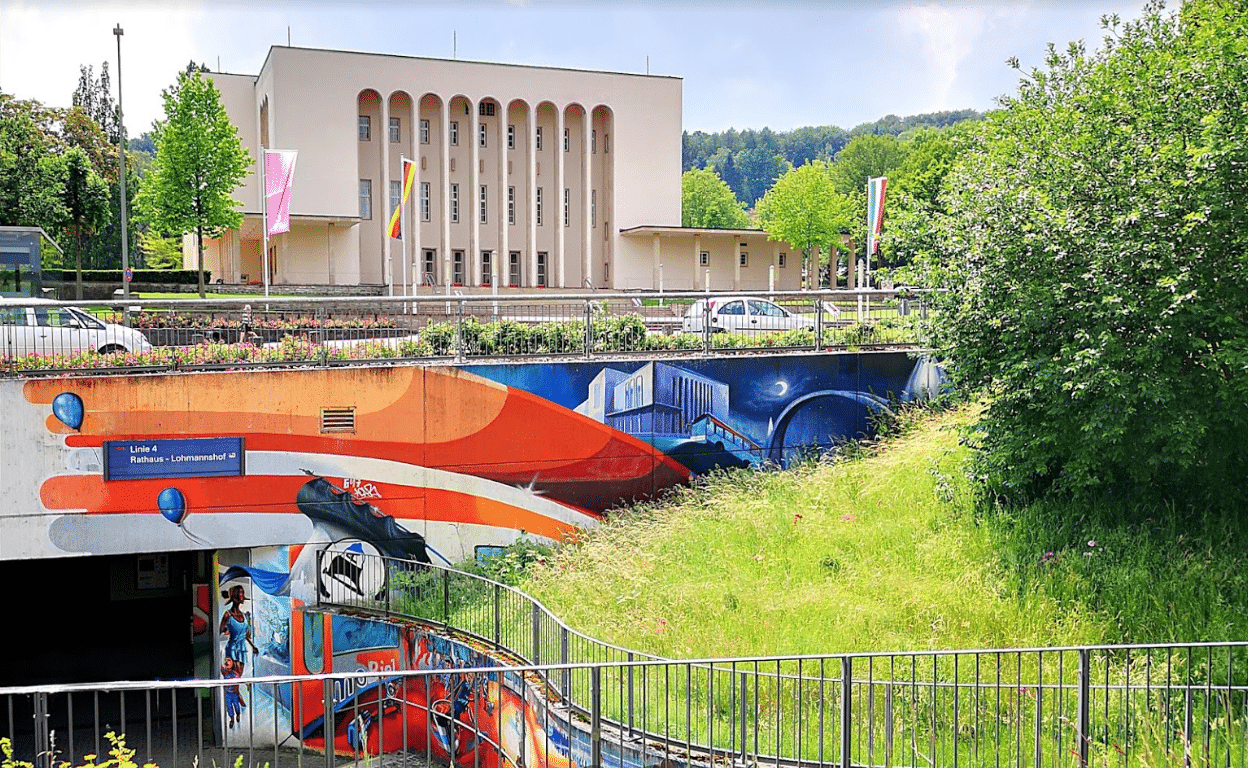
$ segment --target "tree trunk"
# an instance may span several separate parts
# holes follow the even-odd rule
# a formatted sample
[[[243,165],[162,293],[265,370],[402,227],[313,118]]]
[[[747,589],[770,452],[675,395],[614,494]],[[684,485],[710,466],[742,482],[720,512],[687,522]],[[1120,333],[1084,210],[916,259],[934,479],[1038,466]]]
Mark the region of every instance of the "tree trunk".
[[[79,223],[76,227],[75,237],[76,279],[76,300],[81,301],[83,298],[83,281],[81,251],[81,227]]]
[[[197,239],[198,267],[197,271],[199,298],[206,298],[204,267],[204,254],[202,238],[202,226],[196,228]]]

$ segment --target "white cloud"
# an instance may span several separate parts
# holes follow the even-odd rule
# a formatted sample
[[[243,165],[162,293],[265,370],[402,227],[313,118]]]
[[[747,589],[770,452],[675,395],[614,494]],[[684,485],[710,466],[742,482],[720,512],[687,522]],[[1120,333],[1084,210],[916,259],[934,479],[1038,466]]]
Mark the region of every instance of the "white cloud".
[[[897,28],[908,37],[917,38],[922,51],[921,58],[926,64],[925,69],[911,74],[924,79],[923,96],[929,105],[923,108],[933,110],[948,108],[950,95],[955,92],[961,67],[974,53],[977,42],[986,28],[992,8],[980,6],[919,5],[896,9]]]

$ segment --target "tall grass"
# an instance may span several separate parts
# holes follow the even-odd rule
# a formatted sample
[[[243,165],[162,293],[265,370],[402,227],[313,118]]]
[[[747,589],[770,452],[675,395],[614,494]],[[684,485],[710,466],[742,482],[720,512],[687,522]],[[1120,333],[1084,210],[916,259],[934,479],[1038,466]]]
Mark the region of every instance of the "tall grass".
[[[739,472],[719,474],[662,502],[617,512],[603,526],[529,570],[521,585],[579,631],[613,643],[669,657],[696,657],[1237,639],[1248,637],[1248,576],[1241,566],[1246,538],[1243,523],[1160,509],[1074,508],[1053,503],[1012,511],[984,505],[963,470],[968,450],[959,441],[960,430],[975,419],[974,407],[924,416],[876,449],[857,451],[852,459],[813,462],[788,472]]]

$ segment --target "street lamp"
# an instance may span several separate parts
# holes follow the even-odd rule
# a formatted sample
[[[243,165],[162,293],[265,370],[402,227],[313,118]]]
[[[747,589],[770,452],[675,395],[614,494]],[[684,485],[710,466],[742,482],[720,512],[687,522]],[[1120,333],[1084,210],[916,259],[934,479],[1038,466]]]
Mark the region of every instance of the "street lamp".
[[[120,153],[120,194],[122,266],[123,272],[123,300],[127,302],[127,310],[130,294],[127,211],[126,184],[125,135],[122,102],[121,41],[124,31],[118,22],[113,31],[117,39],[118,122]]]

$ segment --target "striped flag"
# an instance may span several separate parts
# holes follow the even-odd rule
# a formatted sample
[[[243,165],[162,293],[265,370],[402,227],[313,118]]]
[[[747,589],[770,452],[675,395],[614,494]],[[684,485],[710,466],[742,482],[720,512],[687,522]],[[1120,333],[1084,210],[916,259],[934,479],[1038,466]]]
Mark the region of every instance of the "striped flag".
[[[402,159],[403,167],[403,176],[401,196],[390,217],[389,230],[389,237],[398,238],[402,236],[402,214],[403,208],[410,195],[416,174],[415,164],[412,160]]]
[[[868,213],[868,241],[867,256],[874,255],[878,249],[878,237],[882,230],[883,213],[886,195],[887,177],[874,177],[868,179],[867,187],[868,199],[867,209]]]
[[[268,217],[268,236],[290,231],[290,204],[293,187],[293,175],[297,152],[289,150],[265,150],[265,181],[266,209]]]

